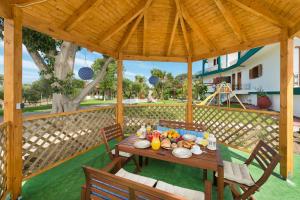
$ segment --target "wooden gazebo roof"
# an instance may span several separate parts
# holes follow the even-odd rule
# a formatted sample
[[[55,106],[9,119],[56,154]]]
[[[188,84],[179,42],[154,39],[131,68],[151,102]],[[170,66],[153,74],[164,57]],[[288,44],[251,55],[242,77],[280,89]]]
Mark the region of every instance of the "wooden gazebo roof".
[[[74,42],[90,49],[116,57],[121,52],[124,59],[145,60],[186,61],[186,57],[191,57],[193,61],[218,55],[265,45],[279,41],[281,28],[289,28],[290,35],[295,35],[300,27],[300,0],[294,0],[166,0],[39,0],[14,0],[10,2],[22,8],[24,17],[24,25],[38,31],[46,33],[56,38]]]

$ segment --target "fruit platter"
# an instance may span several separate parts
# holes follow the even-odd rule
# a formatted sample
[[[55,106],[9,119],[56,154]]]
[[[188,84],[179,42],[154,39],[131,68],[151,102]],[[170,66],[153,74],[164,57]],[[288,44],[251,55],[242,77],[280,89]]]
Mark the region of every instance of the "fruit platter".
[[[145,134],[145,140],[149,141],[151,145],[148,145],[149,149],[150,147],[154,150],[159,150],[160,148],[168,150],[172,150],[172,154],[177,157],[180,158],[187,158],[191,156],[193,155],[191,154],[200,155],[202,152],[200,148],[200,145],[205,147],[208,143],[205,136],[204,137],[197,137],[194,135],[187,133],[183,135],[180,135],[177,130],[173,129],[169,129],[164,131],[152,130],[148,130]],[[140,133],[136,135],[140,138]],[[135,145],[136,149],[140,145]]]

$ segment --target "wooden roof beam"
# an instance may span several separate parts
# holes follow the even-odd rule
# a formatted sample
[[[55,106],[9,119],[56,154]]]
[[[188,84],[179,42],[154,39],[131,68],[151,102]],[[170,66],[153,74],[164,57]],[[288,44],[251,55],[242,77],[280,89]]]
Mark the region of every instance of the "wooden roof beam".
[[[22,7],[29,6],[37,4],[43,3],[49,0],[10,0],[10,4],[13,5],[17,6],[18,7]]]
[[[78,23],[79,22],[87,16],[90,10],[92,10],[96,4],[97,3],[98,5],[102,3],[104,1],[102,0],[85,0],[80,6],[67,20],[62,23],[61,28],[62,29],[66,31],[69,31],[75,27]]]
[[[249,12],[259,17],[261,17],[268,21],[274,25],[281,28],[287,27],[289,23],[288,21],[275,14],[268,9],[270,8],[268,8],[259,1],[239,0],[228,0],[228,1],[244,10]]]
[[[131,22],[138,16],[142,13],[143,13],[145,9],[146,9],[151,5],[152,1],[153,0],[147,0],[146,2],[143,0],[141,0],[137,7],[129,12],[123,17],[115,24],[112,27],[99,37],[99,44],[100,44],[105,41],[111,37],[116,33],[126,26]]]
[[[220,11],[223,15],[228,24],[231,28],[240,41],[241,42],[245,42],[247,41],[246,37],[242,31],[241,30],[239,25],[232,14],[228,7],[226,6],[226,2],[223,0],[214,0],[216,4]]]
[[[144,11],[144,16],[143,21],[144,19],[143,23],[144,21],[143,28],[143,55],[146,55],[147,54],[146,49],[147,51],[146,47],[147,49],[147,39],[148,25],[148,21],[147,10]]]
[[[208,37],[205,32],[202,31],[200,27],[191,15],[186,10],[183,6],[181,6],[183,17],[190,26],[197,34],[197,35],[204,44],[206,47],[210,49],[210,51],[214,51],[218,49],[216,47],[215,45]]]
[[[300,19],[293,27],[289,29],[289,37],[295,37],[300,31]]]
[[[4,1],[2,0],[0,4],[0,16],[4,18],[11,19],[12,17],[12,7],[9,3],[8,1]]]
[[[178,14],[179,14],[179,18],[181,27],[183,34],[185,44],[188,55],[190,57],[192,56],[191,47],[190,48],[190,43],[187,30],[186,29],[185,22],[183,18],[182,13],[180,2],[180,0],[175,0],[175,2]]]
[[[118,46],[117,52],[119,52],[119,54],[128,43],[132,35],[137,28],[143,17],[144,16],[143,13],[139,15],[135,21],[130,27],[129,25],[128,31],[126,31],[123,38]]]
[[[174,40],[176,29],[178,25],[179,18],[179,14],[177,11],[175,18],[174,25],[173,23],[172,31],[169,43],[167,52],[167,56],[169,56],[171,52],[172,46]]]

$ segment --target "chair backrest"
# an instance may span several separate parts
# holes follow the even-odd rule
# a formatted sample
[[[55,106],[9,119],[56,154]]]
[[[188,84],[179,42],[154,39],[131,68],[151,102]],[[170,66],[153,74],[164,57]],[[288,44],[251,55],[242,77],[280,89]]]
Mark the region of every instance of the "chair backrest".
[[[264,171],[264,172],[260,178],[256,181],[255,185],[249,188],[249,191],[245,192],[246,193],[254,193],[258,188],[264,184],[272,173],[277,164],[279,163],[280,159],[280,155],[273,149],[261,140],[260,140],[253,151],[250,156],[244,163],[248,165],[251,164],[255,159],[257,162]],[[246,194],[242,194],[246,196],[248,195]]]
[[[114,156],[113,155],[111,151],[111,149],[108,143],[111,140],[117,138],[123,138],[124,135],[123,134],[122,129],[120,125],[121,124],[116,124],[109,126],[105,127],[99,131],[102,137],[103,141],[105,145],[106,150],[109,155],[109,156],[112,160]]]
[[[101,170],[97,170],[89,167],[83,167],[86,178],[86,183],[82,190],[82,200],[99,199],[128,199],[132,200],[137,199],[148,199],[159,200],[163,199],[168,200],[183,200],[184,198],[165,192],[159,190],[124,178],[120,177],[114,175]]]
[[[122,129],[120,124],[115,124],[113,125],[102,128],[104,129],[101,131],[103,136],[105,136],[106,140],[109,141],[116,138],[123,137],[123,134]]]
[[[206,129],[206,128],[203,124],[199,123],[189,123],[177,121],[165,120],[160,120],[159,123],[159,125],[164,126],[169,128],[178,129],[182,129],[194,131],[205,131]]]

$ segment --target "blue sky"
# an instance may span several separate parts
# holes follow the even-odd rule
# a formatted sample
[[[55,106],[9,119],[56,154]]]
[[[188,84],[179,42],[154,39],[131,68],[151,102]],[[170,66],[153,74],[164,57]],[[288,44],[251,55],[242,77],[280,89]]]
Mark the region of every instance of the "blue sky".
[[[159,62],[155,62],[133,61],[124,61],[124,66],[125,70],[124,77],[134,80],[135,75],[142,75],[149,79],[151,69],[156,68],[169,72],[171,72],[174,76],[182,73],[186,73],[187,69],[187,63]],[[25,47],[23,45],[23,83],[31,83],[39,79],[39,73],[38,69],[32,60]],[[94,60],[103,56],[98,53],[86,51],[88,50],[83,49],[79,52],[77,52],[75,62],[75,67],[74,74],[78,79],[78,70],[83,66],[91,66]],[[0,73],[2,74],[4,73],[3,48],[3,41],[0,41]],[[193,73],[200,71],[202,66],[201,61],[193,64]]]

